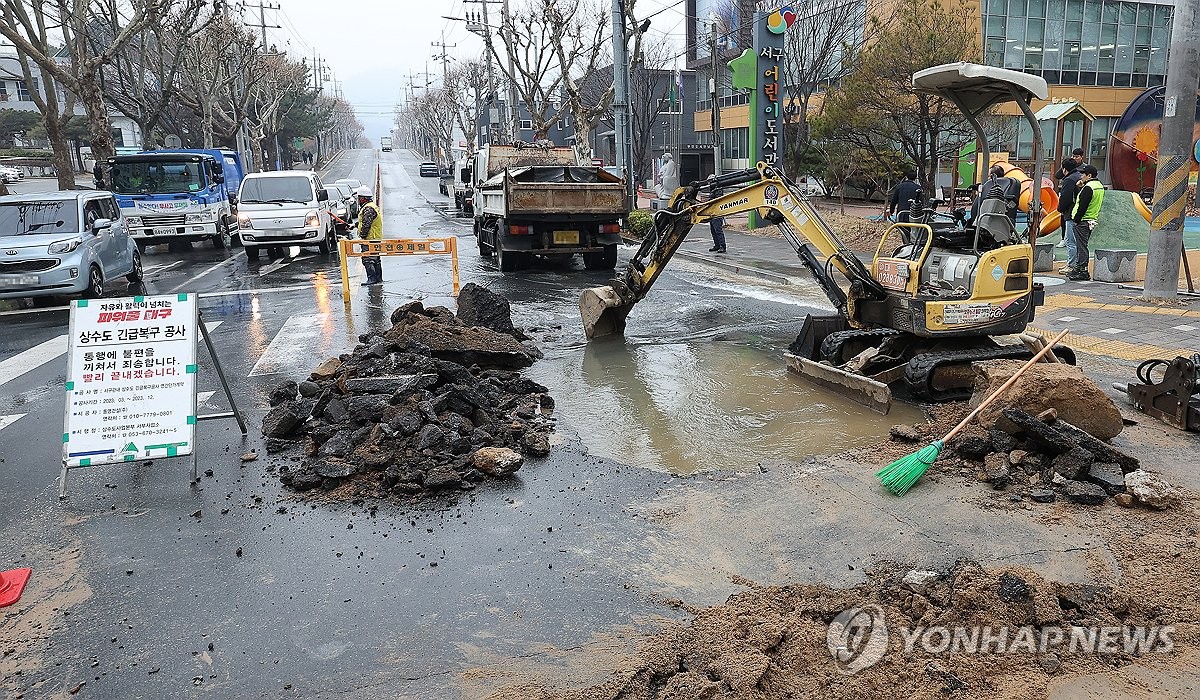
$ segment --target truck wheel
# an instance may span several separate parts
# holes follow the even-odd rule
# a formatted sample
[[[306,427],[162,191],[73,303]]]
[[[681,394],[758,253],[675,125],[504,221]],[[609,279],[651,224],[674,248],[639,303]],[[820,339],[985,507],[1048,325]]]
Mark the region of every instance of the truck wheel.
[[[495,254],[497,267],[502,272],[511,272],[517,270],[520,262],[520,254],[512,251],[506,252],[498,242],[495,248]]]
[[[583,256],[586,270],[610,270],[615,268],[617,260],[617,244],[611,244],[605,246],[603,251],[594,253],[584,253]]]
[[[251,260],[257,260],[259,257],[259,247],[256,245],[244,244],[244,250],[248,259]]]
[[[139,252],[144,254],[148,245],[145,241],[139,239],[135,239],[135,244]]]
[[[211,240],[215,249],[228,249],[232,247],[232,240],[226,223],[223,221],[217,224],[218,233],[212,237]]]

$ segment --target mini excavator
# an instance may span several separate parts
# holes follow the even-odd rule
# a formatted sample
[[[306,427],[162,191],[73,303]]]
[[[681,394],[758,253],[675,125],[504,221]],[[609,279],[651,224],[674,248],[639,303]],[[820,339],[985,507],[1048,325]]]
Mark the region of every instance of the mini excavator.
[[[1029,359],[1038,348],[1039,339],[1023,333],[1044,300],[1044,288],[1033,281],[1034,242],[1041,208],[1037,196],[1031,197],[1029,235],[1018,233],[1014,219],[1022,184],[1013,178],[999,177],[986,181],[969,217],[960,209],[947,220],[926,202],[912,201],[906,222],[889,225],[870,264],[860,259],[823,220],[794,183],[775,167],[760,163],[753,169],[713,176],[677,189],[665,210],[656,211],[653,226],[621,276],[609,286],[583,290],[579,304],[587,338],[624,333],[627,315],[647,294],[693,226],[716,217],[757,210],[766,221],[777,225],[837,311],[833,316],[808,316],[786,356],[789,369],[885,414],[890,409],[894,384],[919,401],[942,401],[969,396],[973,381],[971,362],[994,359]],[[1042,77],[967,62],[933,67],[913,74],[914,88],[952,101],[975,130],[978,150],[987,164],[990,156],[979,116],[997,104],[1015,102],[1033,127],[1034,153],[1041,153],[1040,131],[1029,104],[1033,98],[1046,99],[1047,87]],[[1075,363],[1071,349],[1059,345],[1054,352],[1059,361]],[[998,343],[994,338],[1021,334],[1024,343]],[[1035,163],[1032,183],[1041,183],[1041,158]]]

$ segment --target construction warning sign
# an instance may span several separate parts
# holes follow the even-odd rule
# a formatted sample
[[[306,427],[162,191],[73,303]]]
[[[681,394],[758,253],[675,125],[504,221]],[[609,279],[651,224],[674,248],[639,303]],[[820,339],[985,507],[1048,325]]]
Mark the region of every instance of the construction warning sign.
[[[193,453],[196,417],[196,370],[198,327],[198,305],[194,294],[74,301],[71,307],[63,455],[64,467],[88,466],[149,458],[182,456]]]

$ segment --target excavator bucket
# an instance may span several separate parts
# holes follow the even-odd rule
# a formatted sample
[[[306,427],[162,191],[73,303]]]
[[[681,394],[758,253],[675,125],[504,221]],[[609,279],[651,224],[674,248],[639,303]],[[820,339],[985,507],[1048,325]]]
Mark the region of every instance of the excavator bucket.
[[[833,391],[882,415],[886,415],[890,411],[892,396],[888,385],[865,376],[842,369],[829,364],[812,360],[789,353],[784,353],[788,370],[803,377],[807,380]]]
[[[586,337],[590,339],[616,334],[623,334],[626,326],[626,318],[636,302],[626,302],[611,285],[586,289],[581,293],[579,305]]]

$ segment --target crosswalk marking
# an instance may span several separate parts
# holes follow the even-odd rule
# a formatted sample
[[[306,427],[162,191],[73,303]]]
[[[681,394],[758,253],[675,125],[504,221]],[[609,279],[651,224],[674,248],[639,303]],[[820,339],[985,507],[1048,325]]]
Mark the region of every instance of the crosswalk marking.
[[[311,359],[317,339],[326,331],[325,325],[330,314],[292,315],[272,340],[251,371],[249,377],[268,375],[291,370],[303,364],[305,358]]]
[[[166,264],[153,265],[144,269],[144,274],[158,274],[183,264],[184,260],[181,260]]]
[[[42,343],[12,357],[0,362],[0,385],[3,385],[57,358],[65,353],[67,349],[67,335],[63,334]]]
[[[197,405],[200,406],[206,405],[208,401],[215,393],[215,391],[203,391],[197,393]]]
[[[64,334],[51,339],[29,349],[6,360],[0,361],[0,387],[5,384],[43,365],[55,360],[67,352],[68,337]],[[223,321],[205,322],[206,328],[211,332],[221,325]]]
[[[21,413],[23,414],[16,414],[0,416],[0,430],[2,430],[28,414]]]

